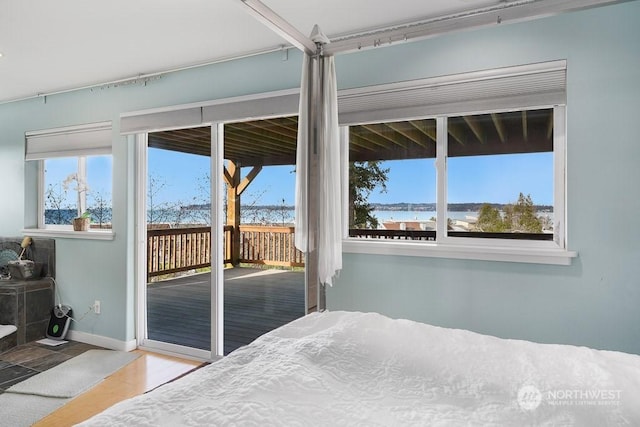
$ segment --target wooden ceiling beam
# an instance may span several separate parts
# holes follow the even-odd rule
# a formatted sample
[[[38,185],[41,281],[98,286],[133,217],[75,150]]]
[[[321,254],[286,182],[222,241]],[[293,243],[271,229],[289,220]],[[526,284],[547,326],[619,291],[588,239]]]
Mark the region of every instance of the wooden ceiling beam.
[[[287,153],[291,151],[295,152],[296,146],[287,144],[280,144],[267,139],[261,139],[250,136],[245,133],[237,133],[229,132],[225,137],[225,149],[228,145],[230,147],[237,145],[244,148],[250,148],[259,151],[265,151],[279,153]]]
[[[282,148],[286,147],[295,149],[297,143],[296,139],[282,138],[276,135],[275,137],[272,133],[266,132],[262,133],[258,131],[248,130],[240,130],[236,128],[230,128],[225,130],[225,142],[231,140],[239,140],[248,143],[262,144],[272,146],[275,148]]]
[[[459,144],[464,146],[465,145],[465,141],[464,132],[458,124],[454,123],[450,120],[448,124],[448,134],[454,138]]]
[[[293,122],[286,122],[281,119],[267,119],[253,122],[245,122],[241,124],[260,129],[264,128],[282,136],[286,138],[291,139],[297,140],[297,120]]]
[[[483,144],[486,142],[486,137],[481,125],[477,117],[475,116],[465,115],[463,118],[465,122],[469,128],[475,136],[480,143]]]
[[[506,139],[506,132],[505,128],[504,123],[501,119],[500,115],[496,113],[491,113],[491,118],[497,133],[501,142],[501,143],[505,143]]]
[[[380,148],[386,149],[388,146],[388,142],[382,138],[377,135],[370,132],[364,132],[360,129],[364,129],[361,125],[350,127],[350,141],[357,140],[361,141],[361,145],[368,145],[373,146],[373,152]]]
[[[406,123],[408,123],[422,133],[432,140],[433,142],[437,142],[436,127],[435,120],[431,119],[427,120],[426,118],[422,120],[413,120]]]
[[[390,128],[385,122],[380,124],[373,124],[361,125],[361,129],[362,128],[379,137],[388,144],[389,143],[394,144],[405,149],[407,149],[411,143],[411,140],[407,141],[407,138],[393,138],[389,137],[389,133],[390,134],[398,135],[394,132],[389,132]]]
[[[428,144],[425,140],[426,136],[428,140],[428,136],[415,126],[414,126],[409,122],[395,122],[391,123],[388,123],[387,126],[394,131],[408,139],[412,142],[422,147],[426,148]]]
[[[225,126],[225,128],[237,133],[246,133],[260,137],[265,137],[274,140],[282,141],[288,143],[297,141],[297,131],[289,128],[277,126],[266,121],[261,121],[259,122],[250,122],[239,124]]]

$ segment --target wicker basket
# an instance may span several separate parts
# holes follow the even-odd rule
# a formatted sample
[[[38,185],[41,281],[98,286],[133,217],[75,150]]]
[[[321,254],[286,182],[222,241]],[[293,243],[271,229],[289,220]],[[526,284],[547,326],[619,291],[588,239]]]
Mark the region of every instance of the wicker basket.
[[[74,231],[85,231],[89,230],[90,220],[90,218],[80,217],[73,219],[73,227]]]

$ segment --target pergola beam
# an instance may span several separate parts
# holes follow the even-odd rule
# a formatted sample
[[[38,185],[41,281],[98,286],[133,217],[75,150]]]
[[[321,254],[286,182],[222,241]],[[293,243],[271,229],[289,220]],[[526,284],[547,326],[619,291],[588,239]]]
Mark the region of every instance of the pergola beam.
[[[238,186],[237,191],[238,196],[241,196],[242,194],[260,172],[262,170],[262,166],[254,166],[250,172],[244,177]]]

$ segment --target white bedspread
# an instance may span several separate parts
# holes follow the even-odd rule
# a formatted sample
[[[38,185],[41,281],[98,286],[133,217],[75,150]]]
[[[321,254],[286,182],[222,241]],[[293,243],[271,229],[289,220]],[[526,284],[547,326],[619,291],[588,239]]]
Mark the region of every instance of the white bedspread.
[[[640,425],[640,356],[562,345],[546,345],[514,340],[506,340],[465,331],[440,328],[404,320],[393,320],[377,314],[327,312],[307,316],[268,334],[220,361],[149,393],[118,404],[88,421],[83,426],[175,426],[217,425],[260,426],[271,425],[304,426],[315,425],[338,426],[344,425],[389,426],[395,425],[474,426],[574,425],[579,426]]]

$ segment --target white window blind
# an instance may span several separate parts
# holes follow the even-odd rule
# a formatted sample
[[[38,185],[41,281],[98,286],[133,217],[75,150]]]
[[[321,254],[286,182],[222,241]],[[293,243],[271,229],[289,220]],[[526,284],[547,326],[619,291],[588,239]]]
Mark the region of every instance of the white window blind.
[[[525,106],[552,106],[566,103],[566,60],[472,72],[369,87],[365,87],[339,91],[339,120],[341,125],[348,125],[382,121],[390,121],[437,115],[518,108]]]
[[[29,132],[25,133],[26,141],[26,160],[39,160],[51,158],[70,157],[111,154],[112,150],[112,122],[102,122],[90,124],[39,131]]]
[[[123,114],[121,117],[120,129],[122,134],[132,134],[192,127],[197,127],[203,124],[202,115],[202,107],[190,107],[184,106],[165,111],[151,111],[136,113]]]
[[[283,91],[271,92],[262,94],[228,98],[196,104],[191,104],[122,114],[120,126],[121,134],[129,134],[144,133],[201,126],[207,124],[219,122],[230,122],[251,119],[273,117],[298,114],[299,104],[299,89],[292,89]]]
[[[274,95],[244,97],[229,99],[203,107],[203,118],[206,123],[220,122],[225,122],[283,116],[298,114],[299,104],[299,89],[294,89],[291,93],[274,96]]]

